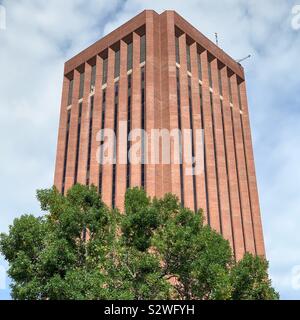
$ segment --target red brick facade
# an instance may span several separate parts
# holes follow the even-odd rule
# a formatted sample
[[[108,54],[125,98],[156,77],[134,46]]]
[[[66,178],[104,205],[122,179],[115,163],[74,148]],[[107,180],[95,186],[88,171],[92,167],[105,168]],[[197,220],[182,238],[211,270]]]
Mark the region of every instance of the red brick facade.
[[[186,206],[195,209],[203,208],[207,223],[229,240],[238,260],[247,251],[261,255],[265,254],[251,137],[244,72],[242,67],[174,11],[166,11],[159,15],[154,11],[146,10],[64,64],[65,66],[55,176],[55,186],[64,193],[75,183],[93,184],[99,188],[103,199],[109,206],[114,205],[122,210],[124,197],[127,186],[141,186],[144,180],[144,188],[150,196],[160,197],[169,192],[176,194]],[[97,152],[100,144],[96,138],[101,127],[119,130],[119,122],[129,120],[130,129],[139,129],[143,127],[148,133],[153,129],[178,129],[179,123],[182,129],[204,129],[204,135],[204,171],[194,177],[184,174],[186,168],[185,162],[181,165],[176,163],[164,164],[133,164],[127,165],[122,163],[98,165]],[[122,136],[117,141],[117,157],[127,158],[126,152],[120,155],[119,146],[127,145],[127,138]],[[146,40],[145,51],[145,59],[141,59],[141,39],[144,35]],[[115,75],[116,52],[120,53],[119,74]],[[142,90],[142,69],[145,73],[144,105]],[[156,141],[148,141],[147,156],[151,158],[151,144]],[[69,86],[71,82],[73,89],[70,102]],[[93,68],[95,70],[93,88],[91,85]],[[107,77],[102,77],[107,64]],[[195,135],[193,139],[195,144],[200,143]],[[179,54],[176,61],[176,42]],[[132,52],[132,66],[128,63]],[[83,88],[82,98],[78,95]],[[183,144],[183,150],[189,146]],[[174,151],[171,147],[172,160]]]

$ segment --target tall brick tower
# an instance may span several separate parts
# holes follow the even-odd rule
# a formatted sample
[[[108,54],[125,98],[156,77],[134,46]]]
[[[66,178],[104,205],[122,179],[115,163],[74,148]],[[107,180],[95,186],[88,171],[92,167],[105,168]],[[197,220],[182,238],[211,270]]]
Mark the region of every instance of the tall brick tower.
[[[55,177],[55,185],[63,194],[76,183],[97,185],[105,204],[122,209],[124,197],[127,187],[142,186],[150,196],[160,197],[169,192],[176,194],[185,206],[194,209],[203,208],[207,223],[231,242],[237,260],[247,251],[260,255],[265,255],[253,153],[244,72],[241,66],[174,11],[165,11],[161,15],[151,10],[146,10],[65,63]],[[199,174],[187,175],[185,162],[137,163],[118,161],[121,156],[126,159],[133,142],[127,140],[127,134],[119,136],[120,123],[125,123],[128,135],[133,129],[143,129],[148,133],[155,129],[179,130],[192,129],[190,147],[183,140],[180,150],[190,150],[193,156],[197,144],[203,143],[203,169]],[[112,163],[101,163],[104,151],[100,151],[99,130],[112,129],[117,135],[114,152],[118,160]],[[144,157],[150,157],[151,149],[144,146],[141,151]],[[194,133],[202,128],[205,137],[201,141]],[[125,147],[125,154],[118,154],[120,146]],[[159,142],[151,140],[149,144],[163,144],[160,138]]]

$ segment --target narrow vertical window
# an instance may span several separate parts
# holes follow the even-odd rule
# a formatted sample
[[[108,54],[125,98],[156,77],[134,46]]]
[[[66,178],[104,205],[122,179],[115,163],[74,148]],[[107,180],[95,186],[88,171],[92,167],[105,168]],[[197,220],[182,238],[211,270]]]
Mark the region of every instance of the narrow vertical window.
[[[176,68],[177,91],[177,99],[178,119],[178,128],[180,133],[179,134],[179,140],[180,148],[179,152],[180,166],[180,175],[181,193],[181,203],[183,207],[184,205],[184,190],[183,171],[183,166],[182,147],[181,127],[181,100],[180,81],[180,72],[178,68]]]
[[[79,94],[79,99],[83,98],[84,91],[84,87],[85,73],[83,72],[81,73],[80,74],[80,79]]]
[[[141,63],[145,61],[146,59],[146,35],[142,35],[144,36],[141,36],[140,41],[140,61]]]
[[[207,217],[208,221],[207,222],[209,226],[210,224],[209,203],[208,181],[207,172],[207,157],[205,145],[206,144],[205,137],[205,124],[204,119],[203,100],[203,91],[202,86],[203,85],[199,84],[200,105],[201,123],[201,127],[204,132],[203,142],[204,146],[204,151],[203,149],[204,155],[204,168],[205,188],[207,213]]]
[[[179,39],[176,35],[175,39],[175,43],[176,57],[176,61],[179,65],[180,63],[180,54],[179,43]]]
[[[91,91],[94,90],[95,86],[96,78],[96,65],[93,65],[91,71],[91,82],[90,89]]]
[[[89,126],[88,145],[88,155],[87,166],[86,185],[89,185],[90,181],[90,176],[91,158],[91,154],[92,138],[93,120],[94,102],[94,96],[91,96],[90,101],[90,109],[89,122]]]
[[[197,55],[198,72],[199,81],[200,80],[202,80],[202,68],[201,59],[201,55],[199,52]]]
[[[247,184],[248,193],[250,208],[251,217],[253,236],[254,234],[255,253],[256,251],[256,240],[254,230],[253,209],[251,196],[250,191],[249,171],[247,159],[246,144],[245,136],[245,132],[243,120],[243,115],[244,114],[240,113],[240,120],[242,136],[243,145],[244,161],[246,170]],[[240,85],[237,81],[238,95],[239,106],[240,110],[243,110],[242,102],[241,98]]]
[[[219,88],[220,95],[223,95],[222,79],[221,74],[221,69],[218,68],[218,74]]]
[[[227,185],[228,195],[230,212],[231,226],[231,230],[234,230],[233,224],[232,207],[232,202],[231,197],[232,197],[231,193],[229,177],[229,167],[228,154],[226,142],[226,133],[225,126],[224,111],[223,102],[221,98],[220,100],[221,116],[223,135],[223,141],[225,156],[225,164],[226,162],[225,170],[226,168]],[[234,232],[232,232],[233,241],[234,247],[235,249],[235,241]],[[235,254],[235,250],[233,250],[234,252],[234,256]]]
[[[212,75],[211,62],[208,62],[208,69],[209,81],[209,85],[211,89],[213,86]]]
[[[115,135],[117,138],[118,134],[118,116],[119,96],[119,82],[115,83],[115,88],[114,107],[114,129]],[[116,183],[117,185],[116,176],[116,169],[117,149],[117,143],[115,140],[114,151],[114,158],[113,171],[113,175],[112,180],[113,178],[112,185],[112,207],[115,208],[116,198]]]
[[[203,93],[202,86],[203,85],[199,84],[199,88],[200,102],[200,106],[201,122],[201,127],[204,131],[204,119],[203,104]]]
[[[103,85],[107,83],[108,66],[108,58],[105,58],[103,61],[103,70],[102,79],[102,83]]]
[[[190,47],[187,43],[186,45],[186,49],[187,65],[187,69],[190,73],[191,71],[191,58]]]
[[[119,50],[115,52],[115,63],[114,78],[116,78],[120,76],[120,50]]]
[[[218,166],[218,161],[216,143],[217,143],[216,136],[215,118],[214,111],[213,95],[210,91],[210,103],[211,107],[212,123],[213,138],[214,146],[214,150],[215,168],[216,182],[218,201],[219,218],[220,224],[220,230],[222,235],[223,233],[223,228],[222,223],[221,212],[220,203],[221,205],[220,198],[219,181]]]
[[[230,108],[231,118],[232,129],[233,141],[234,148],[235,166],[237,178],[238,193],[239,199],[239,204],[241,212],[242,231],[243,235],[243,239],[245,252],[246,252],[245,231],[244,227],[245,223],[244,222],[244,218],[242,202],[242,198],[240,182],[240,176],[238,163],[237,150],[236,131],[234,119],[234,113],[233,108]],[[230,77],[228,77],[230,91],[231,93],[231,90]]]
[[[127,51],[127,71],[131,70],[133,67],[133,44],[132,42],[128,44]]]
[[[244,110],[243,109],[241,98],[240,86],[237,82],[238,94],[239,106],[240,110]]]
[[[146,138],[144,134],[145,126],[146,125],[145,112],[145,67],[142,67],[141,70],[141,114],[142,134],[142,138],[141,145],[142,143],[141,158],[141,185],[144,189],[145,185],[145,161],[146,157],[145,152],[145,140]]]
[[[233,103],[232,89],[231,84],[231,80],[229,76],[228,77],[228,82],[229,94],[230,102]]]
[[[77,137],[76,148],[75,165],[74,180],[74,184],[78,183],[77,182],[78,173],[79,157],[80,147],[81,129],[82,111],[82,103],[80,103],[79,106],[78,116],[77,129]]]
[[[131,130],[131,113],[132,93],[132,77],[130,74],[128,77],[128,92],[127,111],[127,136],[128,138]],[[131,166],[129,156],[130,147],[131,147],[130,141],[128,141],[127,144],[127,171],[126,189],[129,189],[130,187],[130,178]]]
[[[73,95],[73,91],[74,81],[73,79],[69,81],[69,85],[68,98],[68,106],[72,104]]]
[[[65,186],[67,163],[68,154],[69,136],[70,127],[71,115],[71,109],[69,109],[67,115],[66,133],[65,145],[64,156],[63,179],[62,180],[62,193],[64,196],[65,190]]]
[[[194,205],[195,213],[197,210],[197,206],[196,185],[195,166],[194,162],[195,156],[195,149],[193,124],[193,114],[192,95],[192,91],[191,78],[192,77],[188,76],[188,85],[189,105],[189,113],[190,119],[191,139],[191,143],[193,167],[193,189]]]
[[[101,144],[103,144],[104,134],[105,123],[106,109],[106,90],[105,88],[102,92],[102,107],[101,126],[101,130],[102,134],[101,139]],[[101,196],[102,190],[102,186],[103,170],[103,164],[102,166],[103,160],[103,156],[104,156],[103,152],[103,148],[101,148],[100,151],[100,155],[99,174],[99,181],[98,183],[99,187],[99,192]]]

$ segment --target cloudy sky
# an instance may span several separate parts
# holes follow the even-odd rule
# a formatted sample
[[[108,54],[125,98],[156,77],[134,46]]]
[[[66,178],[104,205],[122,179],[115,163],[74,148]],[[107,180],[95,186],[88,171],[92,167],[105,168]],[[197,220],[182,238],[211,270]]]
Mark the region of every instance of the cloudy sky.
[[[270,271],[273,283],[283,299],[300,299],[300,287],[297,291],[297,278],[293,276],[293,268],[300,266],[300,198],[299,191],[300,171],[299,167],[300,151],[300,31],[292,27],[293,16],[292,9],[300,0],[218,0],[164,0],[156,1],[134,0],[63,0],[0,0],[6,11],[6,30],[0,30],[0,199],[0,232],[7,232],[14,218],[26,213],[40,214],[40,210],[34,194],[37,188],[46,188],[52,186],[54,168],[63,68],[64,62],[144,9],[153,9],[160,13],[166,9],[174,9],[213,41],[215,31],[219,34],[220,46],[233,57],[238,59],[252,53],[252,58],[244,62],[248,83],[248,91],[258,179],[267,255],[270,262]],[[1,285],[4,270],[7,266],[0,256],[0,299],[9,298],[9,290]]]

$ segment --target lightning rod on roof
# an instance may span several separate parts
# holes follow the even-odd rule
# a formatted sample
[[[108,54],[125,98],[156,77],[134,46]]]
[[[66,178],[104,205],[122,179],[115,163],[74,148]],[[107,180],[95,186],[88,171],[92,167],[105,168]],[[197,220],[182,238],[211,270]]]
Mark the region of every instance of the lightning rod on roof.
[[[237,63],[240,63],[252,57],[251,56],[249,53],[249,55],[241,59],[236,60]]]
[[[219,46],[218,35],[218,33],[215,33],[215,37],[216,45]]]

